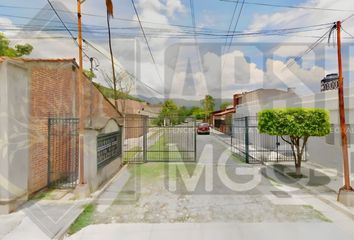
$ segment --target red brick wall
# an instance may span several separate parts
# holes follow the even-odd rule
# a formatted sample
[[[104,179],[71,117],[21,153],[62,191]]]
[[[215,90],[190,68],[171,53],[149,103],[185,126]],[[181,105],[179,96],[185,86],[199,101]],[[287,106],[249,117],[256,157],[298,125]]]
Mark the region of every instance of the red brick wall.
[[[27,67],[29,68],[31,73],[30,86],[30,121],[29,125],[30,143],[30,156],[29,179],[28,186],[30,194],[35,192],[47,186],[48,180],[48,119],[50,116],[55,117],[79,117],[78,108],[78,86],[77,82],[78,76],[78,70],[73,68],[73,63],[69,61],[65,62],[35,62],[27,63]],[[92,98],[89,79],[83,78],[84,85],[85,105],[85,123],[87,123],[90,115],[90,101],[92,100],[92,109],[93,117],[103,117],[108,118],[113,117],[118,119],[120,116],[115,109],[101,94],[94,86],[92,89]],[[64,136],[52,150],[53,159],[59,163],[56,171],[60,172],[53,178],[59,178],[61,172],[66,170],[68,166],[66,155],[72,151],[67,143],[67,140]]]
[[[114,118],[120,121],[121,116],[116,110],[113,104],[111,104],[108,100],[104,98],[100,91],[94,86],[91,84],[89,80],[85,78],[84,81],[85,104],[85,117],[86,121],[89,119],[90,115],[90,108],[92,108],[92,116],[93,118],[98,117]],[[92,103],[91,101],[92,98]]]
[[[75,95],[76,89],[76,73],[72,71],[71,63],[64,64],[52,63],[46,63],[38,67],[33,64],[30,65],[31,72],[30,89],[30,124],[29,128],[30,136],[30,155],[29,192],[32,193],[41,189],[47,186],[48,176],[48,119],[50,116],[55,117],[70,117],[77,116],[77,107]],[[54,156],[54,158],[60,158],[60,156]],[[58,150],[55,154],[60,154]],[[67,164],[63,161],[63,165]]]

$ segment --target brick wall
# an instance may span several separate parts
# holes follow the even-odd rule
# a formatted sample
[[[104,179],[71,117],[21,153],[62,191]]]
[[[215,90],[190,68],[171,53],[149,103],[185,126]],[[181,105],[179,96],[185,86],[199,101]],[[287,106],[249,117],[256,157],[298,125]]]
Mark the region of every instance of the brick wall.
[[[78,108],[78,71],[76,65],[71,61],[66,60],[64,61],[32,61],[25,63],[29,70],[30,74],[30,123],[29,121],[30,151],[29,177],[28,184],[29,194],[33,193],[47,186],[48,180],[48,117],[79,117]],[[93,118],[101,117],[106,118],[113,117],[119,119],[120,116],[115,109],[102,95],[94,86],[91,90],[91,85],[88,79],[83,78],[85,92],[85,123],[87,126],[91,111]],[[61,172],[65,172],[69,164],[66,156],[75,150],[71,149],[67,139],[63,136],[57,143],[51,151],[53,155],[53,160],[56,161],[58,174],[51,177],[56,178],[60,178]],[[89,109],[92,105],[92,111]]]
[[[73,117],[77,116],[76,81],[76,74],[72,68],[72,63],[34,63],[28,64],[31,73],[30,92],[30,124],[29,128],[30,136],[30,153],[29,192],[32,193],[41,189],[47,186],[48,178],[48,117]],[[68,160],[60,156],[61,151],[57,151],[53,154],[55,160],[59,159]],[[58,171],[64,171],[62,166]],[[65,146],[63,143],[62,147],[65,152]],[[68,164],[65,161],[62,165]]]

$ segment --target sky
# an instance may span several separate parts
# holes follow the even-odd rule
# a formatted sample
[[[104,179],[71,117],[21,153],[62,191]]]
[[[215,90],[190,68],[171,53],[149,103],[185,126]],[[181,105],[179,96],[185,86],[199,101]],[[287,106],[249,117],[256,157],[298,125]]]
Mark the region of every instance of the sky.
[[[248,91],[261,88],[295,89],[298,95],[308,95],[320,91],[320,80],[327,74],[337,72],[337,58],[333,39],[328,43],[326,34],[322,43],[294,63],[291,59],[297,56],[301,56],[311,45],[328,31],[335,21],[345,19],[342,32],[344,73],[346,87],[353,83],[351,79],[354,60],[353,42],[354,28],[354,1],[344,0],[276,0],[272,1],[258,0],[246,0],[244,5],[227,0],[134,0],[143,27],[147,37],[148,46],[142,34],[131,0],[113,0],[114,10],[114,17],[111,21],[114,54],[118,73],[126,71],[134,75],[134,86],[130,94],[161,98],[179,98],[187,100],[199,100],[207,93],[217,98],[230,99],[234,93]],[[78,47],[49,6],[47,0],[10,1],[0,0],[0,29],[9,37],[13,44],[30,43],[35,49],[29,57],[54,58],[78,58]],[[87,0],[82,4],[84,29],[83,36],[87,43],[84,47],[85,55],[95,58],[96,81],[106,86],[105,75],[111,75],[107,37],[105,1]],[[51,0],[58,13],[74,36],[77,35],[76,14],[76,0]],[[318,8],[322,10],[277,7],[249,4],[254,2],[261,3]],[[237,21],[235,32],[240,35],[231,38],[225,36],[233,31]],[[89,60],[85,58],[85,68],[89,68]],[[344,11],[324,10],[325,9],[340,9]],[[234,18],[231,17],[237,4]],[[195,29],[193,27],[193,16],[194,12]],[[150,55],[148,45],[152,51]]]

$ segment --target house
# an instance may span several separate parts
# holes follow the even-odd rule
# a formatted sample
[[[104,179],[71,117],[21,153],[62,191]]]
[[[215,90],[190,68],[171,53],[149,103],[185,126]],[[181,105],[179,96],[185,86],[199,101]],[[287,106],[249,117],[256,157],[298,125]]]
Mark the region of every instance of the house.
[[[312,94],[307,96],[296,96],[291,88],[290,90],[281,92],[277,90],[257,90],[253,92],[252,97],[246,97],[247,93],[244,94],[245,97],[241,97],[240,102],[235,108],[236,112],[232,118],[236,119],[247,116],[257,116],[258,112],[265,109],[291,107],[325,108],[330,112],[330,118],[332,126],[332,131],[327,137],[313,137],[309,139],[307,146],[307,158],[312,162],[317,163],[329,168],[333,168],[338,170],[338,172],[342,172],[342,157],[341,144],[340,127],[338,105],[338,93],[336,89]],[[354,161],[354,104],[354,87],[344,88],[345,102],[345,106],[346,120],[348,132],[349,148],[350,159]],[[354,165],[350,164],[353,171],[354,169]],[[237,95],[237,99],[240,99],[239,95]],[[254,93],[258,91],[258,95]]]
[[[78,127],[81,122],[85,126],[84,141],[85,180],[93,191],[121,168],[121,155],[122,149],[120,136],[121,132],[122,116],[115,108],[85,76],[81,78],[84,89],[82,97],[79,91],[79,75],[78,66],[74,59],[37,59],[15,58],[0,58],[0,173],[2,184],[0,188],[0,213],[5,213],[13,211],[31,195],[44,188],[61,184],[73,186],[77,183],[79,151]],[[79,120],[79,101],[84,98],[84,118]],[[109,148],[104,147],[107,142],[111,144]]]
[[[226,109],[222,110],[218,110],[211,113],[211,117],[212,125],[215,129],[226,134],[231,134],[231,128],[232,116],[235,112],[235,107],[231,105],[230,107],[229,105]]]

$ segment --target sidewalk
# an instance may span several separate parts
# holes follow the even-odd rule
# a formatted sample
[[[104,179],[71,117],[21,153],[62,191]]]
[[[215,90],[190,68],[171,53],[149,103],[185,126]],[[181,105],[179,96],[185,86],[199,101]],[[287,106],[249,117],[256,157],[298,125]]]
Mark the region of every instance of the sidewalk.
[[[210,128],[210,133],[214,136],[215,136],[220,140],[229,145],[231,145],[231,136],[225,134],[219,131],[214,129],[215,128]]]
[[[92,225],[67,239],[74,240],[114,240],[118,239],[143,240],[179,240],[183,239],[204,240],[212,240],[219,239],[226,240],[230,239],[245,240],[257,240],[261,239],[268,240],[315,240],[313,239],[330,240],[336,239],[345,240],[350,240],[354,237],[343,232],[335,225],[328,223],[207,223],[209,224],[197,223],[149,224],[132,224],[110,224]]]
[[[294,171],[294,162],[292,161],[284,162],[262,162],[269,169],[271,169],[280,174],[284,176],[301,187],[304,188],[317,198],[326,204],[338,210],[345,214],[350,218],[354,220],[354,207],[347,207],[337,201],[337,197],[338,191],[343,185],[343,176],[342,172],[338,171],[337,169],[324,166],[310,161],[302,162],[302,173],[307,176],[307,178],[295,179],[285,173],[287,172]],[[214,129],[211,129],[211,133],[215,136],[221,141],[231,146],[231,137],[227,135]],[[354,174],[352,174],[351,179],[354,179]],[[279,165],[283,167],[283,169],[279,169]]]
[[[80,200],[70,200],[71,196],[72,195],[68,194],[59,199],[53,200],[42,199],[38,200],[30,200],[23,205],[18,211],[10,214],[0,216],[0,239],[7,240],[16,240],[20,239],[33,240],[57,239],[63,235],[74,220],[79,216],[83,209],[83,207],[90,199]]]

